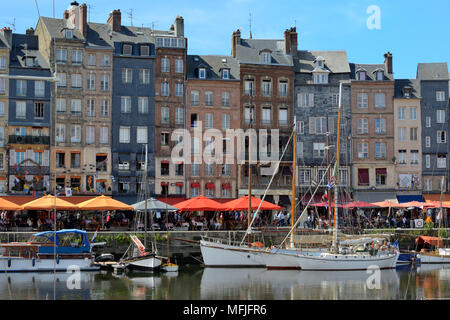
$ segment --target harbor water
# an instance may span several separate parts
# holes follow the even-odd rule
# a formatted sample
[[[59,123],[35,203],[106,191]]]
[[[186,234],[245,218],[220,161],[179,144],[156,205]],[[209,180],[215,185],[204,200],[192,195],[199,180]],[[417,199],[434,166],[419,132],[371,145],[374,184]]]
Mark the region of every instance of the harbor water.
[[[153,300],[234,300],[353,300],[403,300],[450,299],[450,265],[418,265],[413,267],[406,266],[392,270],[326,272],[322,271],[275,271],[262,268],[240,269],[203,268],[199,266],[183,266],[177,273],[129,273],[117,274],[107,271],[72,273],[0,273],[0,299],[5,300]]]

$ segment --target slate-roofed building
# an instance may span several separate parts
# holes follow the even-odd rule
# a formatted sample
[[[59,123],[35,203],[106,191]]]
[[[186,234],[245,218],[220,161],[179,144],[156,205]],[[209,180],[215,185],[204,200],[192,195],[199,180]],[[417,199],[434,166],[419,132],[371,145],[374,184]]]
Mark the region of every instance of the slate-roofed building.
[[[209,55],[188,55],[187,92],[188,101],[186,107],[186,118],[190,133],[192,157],[186,171],[187,183],[187,197],[191,198],[200,195],[215,198],[237,198],[237,172],[236,141],[234,133],[241,128],[240,110],[240,90],[239,67],[237,60],[231,56]],[[212,159],[208,164],[202,154],[210,155]]]
[[[5,76],[0,78],[0,193],[6,193],[8,190],[8,164],[7,145],[8,139],[7,134],[9,101],[8,97],[9,93],[9,78],[7,78],[9,71],[10,49],[12,41],[12,32],[10,28],[4,28],[0,30],[0,75]]]
[[[385,64],[359,64],[351,63],[352,122],[352,134],[353,196],[356,200],[372,202],[395,198],[396,181],[395,176],[394,131],[394,110],[393,106],[394,86],[392,55],[388,51],[385,55]]]
[[[449,98],[449,73],[447,63],[419,63],[417,66],[417,79],[420,83],[421,102],[422,146],[422,171],[423,189],[424,195],[430,193],[441,193],[441,178],[444,177],[444,191],[448,191],[449,156],[448,158],[449,146],[448,140]]]
[[[332,170],[327,174],[328,158],[330,164],[334,163],[336,158],[337,123],[340,81],[343,83],[342,94],[340,149],[340,184],[346,191],[350,191],[350,174],[351,156],[350,151],[351,119],[350,69],[346,51],[312,51],[300,50],[294,60],[295,72],[294,92],[297,135],[297,155],[299,200],[303,203],[308,203],[318,184],[319,188],[312,202],[319,202],[328,189],[327,185],[330,180]],[[327,134],[330,153],[327,157]],[[342,194],[340,200],[344,195],[348,200],[348,195]]]
[[[50,122],[51,116],[50,95],[51,83],[48,79],[51,75],[48,63],[39,51],[38,38],[31,27],[26,34],[12,34],[9,67],[9,99],[8,122],[9,170],[9,191],[16,193],[36,191],[49,191],[50,167]]]
[[[252,159],[252,194],[256,196],[263,196],[272,174],[272,170],[267,170],[266,165],[256,166],[257,144],[257,136],[261,130],[267,130],[267,149],[272,150],[272,144],[275,150],[278,142],[279,147],[278,153],[280,157],[293,131],[293,97],[294,79],[293,56],[297,50],[297,35],[295,27],[285,31],[284,39],[243,39],[239,30],[234,32],[232,38],[232,56],[238,60],[239,66],[239,77],[241,81],[240,100],[241,127],[245,130],[251,127],[255,129],[257,134],[253,137],[250,144],[255,147],[251,148]],[[290,197],[292,180],[292,143],[290,143],[286,153],[281,162],[279,170],[265,198],[269,201],[283,204],[286,208],[290,208],[292,201]],[[247,135],[245,139],[245,154],[246,164],[239,165],[238,176],[238,196],[248,195],[249,167],[248,162],[249,140]],[[271,152],[264,155],[276,162],[276,152]],[[272,136],[276,137],[271,129],[278,131],[280,141],[272,141]]]

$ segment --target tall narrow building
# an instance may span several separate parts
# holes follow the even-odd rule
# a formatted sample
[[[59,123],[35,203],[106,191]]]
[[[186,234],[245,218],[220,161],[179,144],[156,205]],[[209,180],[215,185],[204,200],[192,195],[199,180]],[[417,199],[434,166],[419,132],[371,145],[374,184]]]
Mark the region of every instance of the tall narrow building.
[[[8,97],[9,93],[9,80],[8,76],[9,72],[10,50],[12,43],[12,30],[9,28],[4,28],[0,30],[0,193],[3,194],[9,192],[8,183],[8,152],[7,148],[8,138],[8,115],[9,101]]]

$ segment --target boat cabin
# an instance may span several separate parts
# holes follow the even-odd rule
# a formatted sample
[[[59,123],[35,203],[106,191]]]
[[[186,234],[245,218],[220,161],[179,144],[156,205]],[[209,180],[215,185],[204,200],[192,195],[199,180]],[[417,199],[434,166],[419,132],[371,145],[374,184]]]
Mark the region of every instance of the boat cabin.
[[[87,231],[75,229],[66,229],[62,230],[56,231],[56,254],[75,254],[88,253],[91,251],[91,247],[87,237]],[[27,244],[33,245],[37,245],[39,249],[38,254],[54,254],[55,236],[55,231],[46,231],[39,233],[33,235]]]

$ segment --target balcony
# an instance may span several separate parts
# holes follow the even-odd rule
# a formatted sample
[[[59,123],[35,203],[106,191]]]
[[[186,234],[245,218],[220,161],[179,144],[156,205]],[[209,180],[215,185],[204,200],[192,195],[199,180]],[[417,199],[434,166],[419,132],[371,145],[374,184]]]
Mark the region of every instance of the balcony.
[[[50,137],[48,136],[24,136],[14,135],[10,135],[9,138],[9,143],[30,144],[49,144],[50,142]]]

